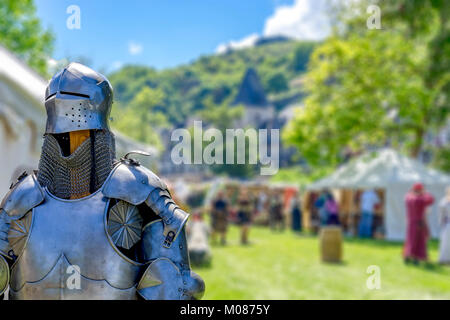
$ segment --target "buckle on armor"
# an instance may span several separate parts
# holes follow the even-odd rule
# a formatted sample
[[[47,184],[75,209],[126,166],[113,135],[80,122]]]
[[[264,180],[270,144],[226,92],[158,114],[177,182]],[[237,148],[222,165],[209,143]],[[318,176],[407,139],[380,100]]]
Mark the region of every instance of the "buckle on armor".
[[[169,231],[164,241],[163,246],[166,248],[170,248],[175,237],[175,232],[173,231]]]

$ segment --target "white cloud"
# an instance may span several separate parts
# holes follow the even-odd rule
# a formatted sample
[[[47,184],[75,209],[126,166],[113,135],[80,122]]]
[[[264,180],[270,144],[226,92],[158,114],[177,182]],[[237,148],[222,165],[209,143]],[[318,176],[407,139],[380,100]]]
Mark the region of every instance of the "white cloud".
[[[128,51],[130,55],[137,55],[141,54],[143,50],[143,46],[141,44],[131,41],[128,45]]]
[[[301,40],[320,40],[325,38],[329,35],[331,30],[330,21],[327,12],[329,1],[325,0],[297,0],[291,5],[285,5],[277,7],[273,15],[266,20],[263,33],[264,36],[276,36],[280,35],[290,37]]]
[[[111,69],[112,71],[120,69],[123,65],[123,62],[121,61],[114,61],[111,65]]]
[[[57,59],[49,58],[47,61],[47,63],[48,67],[53,68],[57,66],[59,62],[60,61],[55,60]]]
[[[331,31],[331,24],[329,14],[329,10],[333,4],[341,2],[346,3],[357,2],[361,0],[294,0],[293,5],[279,5],[271,16],[266,19],[263,32],[263,37],[279,36],[283,36],[300,40],[321,40],[327,37]],[[262,37],[256,33],[253,33],[239,40],[233,40],[219,45],[216,49],[216,53],[220,54],[232,50],[240,49],[254,46],[256,41]]]
[[[216,49],[216,53],[220,53],[218,54],[224,53],[231,49],[231,50],[236,49],[240,49],[254,46],[256,42],[260,37],[258,34],[254,33],[236,41],[232,40],[227,43],[223,43],[219,45]]]
[[[68,65],[70,61],[66,58],[65,58],[58,60],[53,58],[49,58],[47,61],[48,71],[50,74],[54,74],[62,69]]]

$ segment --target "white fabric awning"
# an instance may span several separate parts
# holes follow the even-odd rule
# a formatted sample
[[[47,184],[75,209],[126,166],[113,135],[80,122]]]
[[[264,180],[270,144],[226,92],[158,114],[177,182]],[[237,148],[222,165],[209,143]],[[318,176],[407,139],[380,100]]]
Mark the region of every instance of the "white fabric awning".
[[[326,188],[342,188],[353,189],[376,188],[384,188],[396,184],[406,184],[410,185],[416,182],[421,182],[427,186],[436,185],[446,185],[450,184],[450,176],[436,170],[429,168],[417,161],[401,155],[392,149],[385,149],[375,152],[369,152],[351,161],[341,167],[332,174],[307,186],[308,190],[318,190]]]

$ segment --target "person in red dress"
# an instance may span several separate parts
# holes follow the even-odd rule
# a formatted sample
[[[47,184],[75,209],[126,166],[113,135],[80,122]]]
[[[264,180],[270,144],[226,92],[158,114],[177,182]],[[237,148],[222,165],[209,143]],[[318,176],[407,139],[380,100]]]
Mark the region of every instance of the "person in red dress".
[[[429,234],[429,231],[426,219],[426,210],[434,201],[434,197],[425,190],[424,186],[420,183],[416,183],[408,193],[405,198],[407,213],[407,221],[406,240],[404,248],[404,258],[406,263],[412,262],[416,264],[420,261],[427,261],[427,242]]]

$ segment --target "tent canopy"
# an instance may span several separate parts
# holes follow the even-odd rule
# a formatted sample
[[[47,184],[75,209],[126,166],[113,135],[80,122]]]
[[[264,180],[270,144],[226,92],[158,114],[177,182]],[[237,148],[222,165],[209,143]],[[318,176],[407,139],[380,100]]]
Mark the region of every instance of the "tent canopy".
[[[386,238],[390,240],[400,240],[404,239],[406,227],[406,210],[404,202],[405,195],[415,182],[420,182],[424,184],[426,188],[435,198],[435,203],[432,207],[428,216],[428,221],[432,237],[438,237],[439,233],[438,211],[436,203],[444,196],[446,187],[450,185],[450,176],[436,170],[427,167],[417,161],[401,155],[392,149],[385,149],[375,152],[369,152],[344,165],[332,174],[307,186],[307,190],[319,190],[327,188],[356,189],[372,189],[377,188],[385,190],[386,197],[384,222],[385,226]]]
[[[375,152],[369,152],[344,165],[332,174],[307,186],[308,190],[320,190],[326,188],[339,188],[354,189],[377,188],[385,188],[397,184],[407,184],[411,185],[416,182],[421,182],[427,186],[436,185],[450,185],[450,176],[444,174],[436,170],[427,167],[417,161],[401,155],[392,149],[385,149]]]

